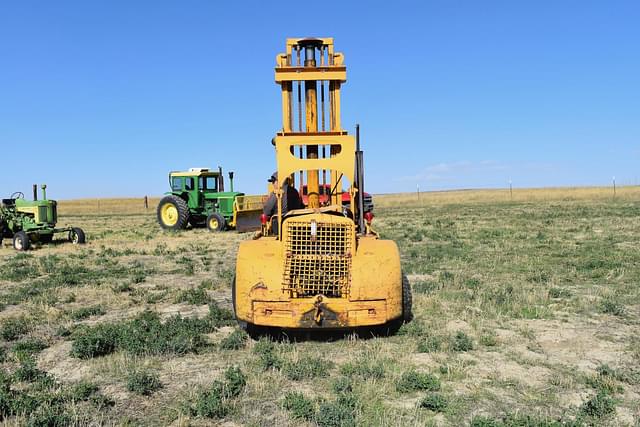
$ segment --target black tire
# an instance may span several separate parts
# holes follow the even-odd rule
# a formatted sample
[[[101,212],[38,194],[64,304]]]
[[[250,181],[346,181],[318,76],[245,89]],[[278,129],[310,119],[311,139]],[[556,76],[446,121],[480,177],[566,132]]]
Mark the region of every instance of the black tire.
[[[83,244],[86,242],[86,238],[83,230],[80,228],[74,227],[76,228],[72,228],[69,232],[68,238],[71,243],[76,244]]]
[[[410,284],[408,279],[406,275],[402,273],[402,318],[404,323],[409,323],[413,319],[412,306],[412,294]]]
[[[157,220],[161,227],[166,230],[180,230],[186,228],[189,221],[189,210],[186,202],[180,197],[173,195],[169,195],[160,200],[157,210]],[[172,207],[174,207],[176,212],[169,215],[166,211]],[[167,221],[175,219],[175,222],[167,222]]]
[[[20,231],[14,234],[13,241],[13,246],[15,250],[20,251],[27,251],[30,247],[30,239],[27,233],[23,231]]]
[[[231,285],[232,303],[232,310],[234,317],[235,318],[237,322],[239,327],[246,332],[248,331],[248,326],[247,322],[238,320],[237,316],[236,305],[237,307],[236,294],[236,278],[235,274],[234,274]]]
[[[47,244],[52,242],[53,238],[53,234],[43,234],[38,237],[38,241],[41,243]]]
[[[206,222],[206,226],[209,231],[216,232],[224,231],[226,227],[226,221],[224,217],[218,213],[213,213],[207,217]]]

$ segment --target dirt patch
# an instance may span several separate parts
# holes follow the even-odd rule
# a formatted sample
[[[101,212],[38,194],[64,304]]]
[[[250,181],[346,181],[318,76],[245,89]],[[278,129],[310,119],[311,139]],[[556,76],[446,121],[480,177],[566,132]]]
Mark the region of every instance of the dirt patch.
[[[575,319],[565,322],[553,320],[547,321],[527,321],[527,326],[532,330],[535,337],[535,341],[540,347],[549,362],[557,364],[563,364],[571,366],[582,371],[591,371],[602,363],[614,364],[619,361],[628,341],[634,333],[632,328],[618,323],[580,319]],[[604,340],[596,338],[600,336],[606,336],[611,339]]]
[[[90,369],[84,362],[79,359],[74,358],[70,356],[72,343],[64,340],[63,342],[57,343],[41,352],[38,358],[38,368],[47,372],[66,382],[75,382],[90,378]]]

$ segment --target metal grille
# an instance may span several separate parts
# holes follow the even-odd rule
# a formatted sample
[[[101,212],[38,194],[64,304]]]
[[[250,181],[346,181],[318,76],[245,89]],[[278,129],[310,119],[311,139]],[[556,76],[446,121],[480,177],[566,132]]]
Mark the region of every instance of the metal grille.
[[[293,297],[309,297],[320,294],[330,297],[339,297],[348,294],[350,281],[352,240],[353,226],[349,223],[332,223],[287,221],[286,253],[283,283],[285,291],[290,291]],[[315,233],[311,232],[315,227]]]
[[[48,222],[48,214],[47,216],[48,211],[47,206],[39,206],[38,209],[38,218],[39,223],[44,223]]]

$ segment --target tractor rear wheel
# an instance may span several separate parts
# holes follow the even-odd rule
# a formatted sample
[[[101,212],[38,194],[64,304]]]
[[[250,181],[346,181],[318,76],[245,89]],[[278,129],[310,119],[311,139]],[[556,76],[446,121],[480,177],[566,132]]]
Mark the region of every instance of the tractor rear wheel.
[[[411,321],[413,317],[412,308],[412,296],[410,284],[408,279],[406,275],[402,273],[402,319],[405,324]]]
[[[224,217],[218,213],[213,213],[208,216],[206,221],[206,225],[209,231],[215,232],[219,232],[224,230],[226,226],[226,221]]]
[[[68,237],[70,242],[74,244],[83,244],[86,242],[86,238],[84,232],[81,228],[72,228],[70,232]]]
[[[169,195],[160,200],[157,210],[157,220],[162,228],[168,230],[179,230],[185,228],[189,220],[189,210],[186,202],[178,196],[173,195]]]
[[[19,231],[14,235],[13,240],[13,246],[15,250],[20,251],[25,251],[29,249],[30,247],[30,239],[27,233],[23,231]]]

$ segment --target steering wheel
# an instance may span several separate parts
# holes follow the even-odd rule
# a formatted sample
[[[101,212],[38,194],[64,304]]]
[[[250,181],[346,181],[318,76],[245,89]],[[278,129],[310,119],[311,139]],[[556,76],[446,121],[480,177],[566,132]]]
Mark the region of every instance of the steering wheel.
[[[12,193],[12,196],[11,194],[10,199],[23,199],[24,197],[24,193],[19,191]]]

